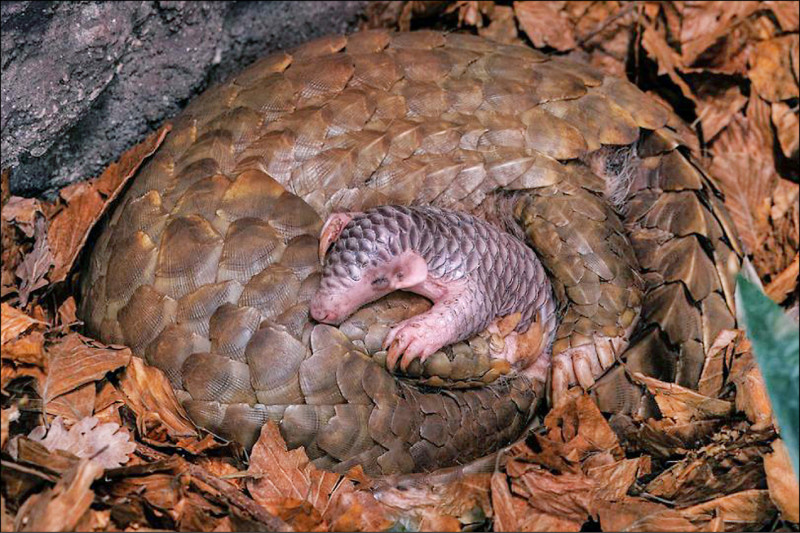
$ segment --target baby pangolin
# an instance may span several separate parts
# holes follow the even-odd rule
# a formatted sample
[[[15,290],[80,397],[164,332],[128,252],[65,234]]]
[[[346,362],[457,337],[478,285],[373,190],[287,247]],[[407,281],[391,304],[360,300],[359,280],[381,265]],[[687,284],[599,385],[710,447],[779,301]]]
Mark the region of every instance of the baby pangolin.
[[[434,305],[426,312],[399,323],[390,331],[384,343],[389,368],[394,369],[399,358],[402,371],[417,357],[421,362],[444,346],[467,339],[484,330],[509,329],[502,352],[492,355],[506,358],[521,371],[535,371],[537,379],[546,371],[550,348],[556,326],[556,307],[551,287],[540,262],[532,249],[508,233],[481,219],[464,213],[432,207],[381,206],[362,212],[332,214],[325,224],[320,241],[320,255],[324,263],[321,283],[310,304],[311,317],[320,322],[338,324],[364,305],[397,290],[413,292],[430,299]]]

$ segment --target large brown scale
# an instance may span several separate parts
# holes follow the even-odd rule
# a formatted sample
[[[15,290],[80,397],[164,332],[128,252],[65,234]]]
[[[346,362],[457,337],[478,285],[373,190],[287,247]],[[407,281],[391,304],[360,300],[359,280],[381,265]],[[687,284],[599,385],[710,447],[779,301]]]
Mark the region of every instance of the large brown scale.
[[[215,433],[251,446],[266,420],[277,420],[290,447],[304,446],[317,465],[341,471],[360,463],[370,475],[425,471],[470,462],[519,438],[545,393],[545,382],[531,381],[486,358],[485,337],[458,344],[437,359],[435,369],[416,367],[417,379],[398,379],[381,365],[381,340],[391,324],[424,310],[427,302],[413,295],[394,295],[368,306],[339,327],[313,324],[307,306],[319,282],[318,239],[324,218],[333,211],[363,209],[380,204],[431,204],[516,222],[546,267],[562,309],[552,357],[609,339],[628,340],[627,332],[637,326],[630,347],[621,355],[629,372],[639,371],[691,387],[697,383],[706,352],[721,329],[734,327],[733,286],[742,253],[715,186],[687,154],[670,114],[627,81],[609,77],[585,65],[518,46],[502,45],[464,34],[369,32],[323,39],[260,60],[234,79],[210,90],[189,105],[151,161],[140,171],[95,245],[84,281],[83,314],[90,329],[106,342],[123,343],[167,374],[192,420]],[[605,412],[639,411],[642,396],[622,365],[604,363],[591,390]],[[609,179],[630,190],[618,210],[605,198]]]

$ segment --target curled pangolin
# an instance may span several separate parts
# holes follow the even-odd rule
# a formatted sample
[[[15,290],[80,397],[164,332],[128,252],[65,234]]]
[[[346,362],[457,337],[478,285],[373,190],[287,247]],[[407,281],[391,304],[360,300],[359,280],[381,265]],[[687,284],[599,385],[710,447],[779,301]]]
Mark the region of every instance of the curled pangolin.
[[[177,120],[165,143],[137,176],[96,243],[83,282],[82,314],[90,330],[107,342],[124,343],[167,374],[192,420],[218,434],[251,446],[266,420],[277,420],[289,447],[304,446],[316,465],[340,471],[359,463],[370,474],[428,471],[482,457],[520,437],[545,392],[544,371],[528,373],[507,364],[507,335],[524,333],[523,308],[514,323],[473,335],[494,312],[459,317],[476,323],[462,329],[458,342],[420,362],[408,357],[405,379],[387,370],[404,349],[382,350],[394,325],[426,311],[431,305],[420,296],[395,292],[363,308],[336,326],[317,323],[308,312],[323,275],[317,251],[337,241],[323,230],[323,219],[340,212],[366,212],[379,205],[431,206],[480,216],[526,240],[546,270],[558,308],[531,322],[542,339],[556,319],[550,380],[554,396],[574,382],[590,390],[605,411],[632,412],[643,408],[641,391],[628,381],[625,368],[695,387],[708,349],[721,329],[733,327],[733,282],[742,253],[715,186],[684,149],[675,118],[628,82],[604,75],[586,65],[519,46],[498,44],[468,35],[431,32],[391,33],[379,30],[322,39],[260,60],[240,75],[195,99]],[[320,304],[315,317],[333,323],[346,318]]]

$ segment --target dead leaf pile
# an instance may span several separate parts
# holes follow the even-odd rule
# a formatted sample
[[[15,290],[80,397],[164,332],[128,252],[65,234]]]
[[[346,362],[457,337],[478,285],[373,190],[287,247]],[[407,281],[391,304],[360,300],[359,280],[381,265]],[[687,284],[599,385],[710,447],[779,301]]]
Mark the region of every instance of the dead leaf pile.
[[[192,426],[162,371],[147,366],[126,347],[105,345],[82,334],[71,275],[92,230],[139,166],[161,144],[170,127],[166,125],[95,179],[63,188],[54,202],[10,196],[7,171],[2,173],[2,238],[0,364],[2,477],[0,516],[3,530],[71,530],[98,531],[151,529],[177,531],[272,530],[394,530],[721,531],[770,529],[798,531],[798,486],[786,449],[776,432],[768,396],[747,341],[738,329],[721,332],[706,361],[697,391],[638,375],[632,376],[649,395],[659,418],[604,417],[589,397],[575,391],[522,440],[476,467],[399,478],[369,479],[358,468],[340,475],[315,468],[302,449],[288,450],[276,424],[267,424],[248,459],[236,446],[224,443]],[[588,61],[606,71],[626,77],[667,104],[691,127],[676,121],[725,194],[725,202],[770,296],[788,306],[796,305],[800,234],[798,198],[798,2],[421,2],[371,2],[366,25],[406,28],[430,27],[473,32],[501,42],[523,44]]]

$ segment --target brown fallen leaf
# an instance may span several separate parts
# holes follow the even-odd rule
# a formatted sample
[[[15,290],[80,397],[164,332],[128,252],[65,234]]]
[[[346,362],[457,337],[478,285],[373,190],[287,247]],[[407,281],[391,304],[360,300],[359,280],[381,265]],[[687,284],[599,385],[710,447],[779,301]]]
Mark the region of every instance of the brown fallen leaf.
[[[499,43],[508,44],[521,44],[519,37],[513,9],[509,6],[495,5],[490,16],[490,22],[487,27],[479,28],[478,33],[481,36]]]
[[[120,346],[108,346],[76,333],[70,333],[46,349],[50,356],[47,377],[41,388],[41,396],[45,404],[60,395],[71,391],[87,383],[98,381],[108,373],[127,365],[131,359],[131,353],[129,348]]]
[[[550,46],[561,51],[570,50],[576,46],[573,29],[562,10],[565,2],[513,2],[514,12],[521,27],[536,48]]]
[[[620,502],[604,502],[600,504],[598,515],[602,531],[609,532],[640,531],[681,531],[692,532],[701,530],[688,520],[678,511],[661,504],[639,498],[627,498]]]
[[[75,300],[73,296],[69,296],[59,307],[57,311],[58,321],[61,324],[66,326],[74,324],[78,322],[76,311],[77,313],[77,308]]]
[[[766,481],[761,456],[769,449],[762,436],[755,433],[745,433],[735,430],[722,430],[715,435],[711,443],[697,450],[691,450],[686,457],[674,463],[647,483],[642,494],[669,500],[678,505],[685,506],[760,486]]]
[[[798,485],[798,479],[795,473],[785,444],[782,439],[776,439],[772,444],[772,453],[764,454],[764,462],[770,498],[781,513],[784,520],[795,523],[800,522],[800,489]]]
[[[4,449],[9,436],[10,426],[11,423],[19,419],[19,410],[15,404],[5,409],[0,410],[0,450]]]
[[[717,397],[722,393],[725,386],[728,382],[729,372],[733,361],[737,353],[742,353],[745,349],[749,349],[749,343],[746,339],[743,330],[722,330],[712,344],[707,353],[696,392],[709,397]]]
[[[511,479],[511,489],[513,494],[523,497],[531,508],[537,512],[573,522],[578,526],[578,530],[583,523],[596,513],[594,496],[597,489],[597,483],[592,479],[582,474],[563,473],[558,475],[551,473],[538,465],[528,464],[515,460],[509,460],[508,465],[508,474]]]
[[[492,515],[490,493],[491,475],[487,473],[474,473],[460,472],[456,470],[443,475],[439,474],[402,476],[387,483],[381,481],[372,491],[376,498],[382,503],[400,511],[405,522],[414,517],[411,527],[429,531],[452,530],[458,531],[464,528],[480,527],[487,515]]]
[[[47,285],[48,281],[46,276],[54,262],[54,258],[47,237],[47,224],[44,218],[40,216],[36,218],[34,226],[34,237],[35,241],[32,250],[26,254],[16,269],[15,274],[21,281],[19,288],[20,303],[23,307],[27,304],[31,293]]]
[[[798,83],[792,68],[792,48],[798,46],[798,34],[792,34],[779,37],[757,43],[750,60],[750,69],[748,75],[755,89],[762,98],[770,102],[776,102],[798,97]]]
[[[682,515],[696,525],[703,527],[717,517],[722,517],[725,527],[724,531],[753,531],[760,530],[772,522],[777,512],[769,497],[768,491],[752,489],[717,498],[691,507],[679,510]]]
[[[162,444],[184,438],[197,439],[197,431],[176,399],[173,389],[167,378],[159,369],[146,365],[140,357],[132,357],[119,382],[120,390],[127,404],[136,414],[139,433],[148,441]]]
[[[50,248],[53,252],[53,269],[49,276],[51,284],[65,280],[78,255],[83,248],[91,230],[128,181],[145,160],[158,148],[171,128],[171,124],[166,124],[152,134],[143,142],[124,153],[117,162],[111,164],[98,179],[88,182],[80,182],[69,186],[61,191],[61,197],[65,199],[67,205],[50,220],[47,233]]]
[[[85,418],[92,416],[94,409],[96,394],[96,390],[95,383],[91,382],[84,385],[74,390],[59,396],[48,402],[45,410],[47,414],[52,416],[61,417],[67,425],[71,425]]]
[[[763,430],[774,425],[773,414],[768,392],[759,368],[753,360],[747,367],[735,377],[734,382],[736,389],[735,403],[737,411],[744,412],[748,420],[753,424],[752,428],[756,431]]]
[[[761,137],[759,128],[755,127],[752,112],[759,107],[767,107],[762,103],[753,99],[748,107],[748,117],[735,116],[728,127],[719,135],[712,147],[713,159],[709,171],[718,180],[725,195],[725,204],[747,250],[753,254],[761,249],[762,236],[769,233],[770,198],[779,180],[772,159],[756,155],[760,153],[771,153],[771,144]],[[769,152],[765,152],[765,146],[770,146]]]
[[[796,1],[772,0],[767,0],[762,4],[771,10],[778,21],[782,30],[788,32],[797,31],[800,24],[800,14]]]
[[[798,107],[792,108],[784,102],[774,102],[771,107],[771,112],[772,122],[776,130],[779,143],[784,154],[788,158],[796,157],[797,152],[800,147],[800,122],[798,119]]]
[[[129,455],[136,449],[136,444],[131,442],[128,430],[116,424],[98,424],[98,420],[93,417],[84,418],[67,430],[61,417],[57,417],[49,428],[39,426],[30,432],[28,438],[42,443],[49,451],[60,450],[69,452],[80,458],[85,458],[96,462],[106,469],[118,467],[129,461]]]
[[[271,421],[263,426],[260,437],[253,448],[248,472],[254,478],[247,482],[247,487],[254,500],[264,507],[271,513],[279,515],[293,525],[302,515],[282,516],[281,511],[286,505],[296,508],[305,502],[318,513],[320,521],[317,525],[326,529],[341,521],[351,530],[378,531],[388,528],[393,521],[389,509],[378,502],[368,493],[356,490],[353,482],[337,474],[316,468],[309,460],[302,448],[288,450],[276,424]],[[301,525],[307,529],[311,524],[304,520]],[[348,511],[356,508],[355,516],[351,516]]]
[[[678,422],[688,422],[694,420],[703,420],[711,418],[720,418],[728,416],[733,413],[734,407],[731,402],[705,396],[687,388],[674,383],[663,382],[657,379],[646,376],[640,373],[634,373],[633,380],[645,385],[654,397],[663,416],[670,418]]]
[[[44,348],[45,338],[41,332],[34,331],[29,334],[17,338],[7,343],[2,346],[2,358],[12,361],[16,364],[21,364],[34,365],[41,368],[45,368],[47,360]]]
[[[34,234],[34,224],[38,214],[43,215],[40,202],[34,198],[25,198],[13,196],[2,206],[0,213],[5,222],[12,223],[28,238],[33,238]]]
[[[792,291],[794,291],[798,283],[798,276],[800,273],[800,254],[796,254],[794,259],[789,266],[774,278],[765,288],[765,293],[777,303],[782,303]]]
[[[5,344],[9,341],[15,339],[20,335],[35,325],[44,323],[35,319],[6,303],[0,304],[0,343]]]
[[[706,142],[709,142],[729,124],[731,120],[744,105],[747,101],[747,97],[745,97],[737,86],[732,86],[720,94],[702,95],[698,97],[697,108],[697,120],[702,124],[703,136]]]
[[[512,495],[506,477],[503,473],[498,472],[492,475],[492,502],[494,514],[493,530],[506,532],[521,531],[580,531],[582,524],[575,521],[550,514],[538,512],[530,507],[525,499]]]
[[[90,487],[93,482],[103,474],[103,467],[95,461],[84,459],[73,469],[64,475],[60,481],[52,488],[30,497],[20,508],[15,521],[15,531],[70,531],[74,529],[83,515],[89,508],[94,498],[94,494]]]

